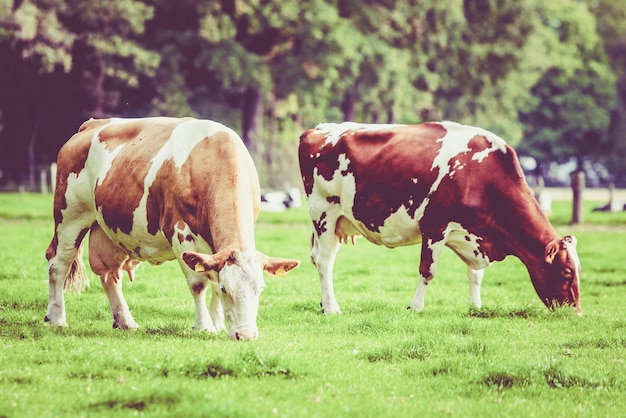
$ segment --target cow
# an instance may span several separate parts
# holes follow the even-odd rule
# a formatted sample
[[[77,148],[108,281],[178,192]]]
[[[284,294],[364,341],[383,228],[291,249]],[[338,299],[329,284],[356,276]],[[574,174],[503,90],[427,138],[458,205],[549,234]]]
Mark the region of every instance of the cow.
[[[542,211],[527,184],[515,152],[503,139],[483,129],[448,121],[409,125],[360,124],[355,122],[325,123],[302,133],[299,145],[299,163],[313,230],[311,242],[311,260],[318,272],[321,286],[323,313],[340,313],[333,286],[333,266],[341,243],[354,242],[354,237],[363,236],[370,242],[391,248],[421,243],[418,288],[408,308],[418,312],[423,311],[426,288],[435,276],[439,257],[444,247],[450,248],[467,266],[471,304],[481,308],[480,288],[486,267],[511,255],[520,259],[525,265],[538,296],[545,305],[552,309],[560,305],[570,305],[581,315],[579,288],[581,267],[576,248],[577,239],[570,235],[560,237]]]
[[[115,328],[130,329],[138,328],[122,296],[122,270],[132,274],[140,260],[157,265],[169,260],[178,260],[195,302],[195,329],[211,332],[224,330],[227,321],[229,338],[240,340],[256,339],[259,331],[256,322],[260,294],[264,287],[263,270],[273,275],[283,275],[300,264],[299,260],[269,257],[255,250],[254,228],[260,205],[260,188],[256,168],[240,137],[231,129],[217,122],[192,118],[151,117],[134,119],[127,118],[91,119],[83,123],[79,129],[60,149],[57,160],[57,173],[53,207],[55,231],[45,254],[48,261],[49,291],[48,307],[45,320],[54,326],[67,326],[64,291],[72,289],[81,290],[87,278],[81,257],[83,240],[90,230],[90,266],[100,277],[111,306]],[[209,310],[206,305],[206,294],[210,283],[212,295]]]

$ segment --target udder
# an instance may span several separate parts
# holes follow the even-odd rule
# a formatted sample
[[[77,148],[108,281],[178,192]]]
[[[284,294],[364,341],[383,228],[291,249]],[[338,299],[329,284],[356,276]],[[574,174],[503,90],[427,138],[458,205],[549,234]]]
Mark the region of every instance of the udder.
[[[128,253],[116,245],[97,224],[91,228],[89,239],[89,263],[94,274],[98,275],[103,283],[106,283],[109,278],[115,283],[119,281],[124,271],[126,271],[131,281],[135,278],[135,270],[141,261],[130,257]]]

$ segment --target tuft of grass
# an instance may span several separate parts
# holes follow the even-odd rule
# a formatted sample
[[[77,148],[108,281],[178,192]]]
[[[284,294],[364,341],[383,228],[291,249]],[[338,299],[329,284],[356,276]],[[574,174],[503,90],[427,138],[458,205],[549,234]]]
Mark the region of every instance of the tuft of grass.
[[[359,354],[359,357],[364,359],[371,363],[380,362],[385,362],[392,363],[410,360],[424,360],[431,356],[432,352],[432,343],[427,341],[423,342],[407,341],[390,345],[384,345],[375,348],[371,348]]]
[[[506,371],[496,371],[490,373],[479,382],[488,387],[494,387],[498,389],[509,389],[513,387],[524,387],[531,386],[533,383],[532,379],[524,374]]]
[[[183,370],[183,375],[187,377],[191,377],[195,379],[220,378],[230,376],[236,376],[236,371],[232,368],[224,364],[222,359],[218,359],[196,364],[190,364]],[[163,371],[165,377],[169,376],[170,371]]]
[[[543,372],[543,376],[546,383],[550,388],[557,389],[579,388],[592,389],[599,389],[606,385],[607,382],[603,383],[590,378],[568,373],[561,368],[553,365]]]
[[[568,367],[561,362],[553,358],[537,364],[523,366],[514,370],[496,370],[490,372],[478,382],[479,384],[500,389],[507,389],[525,387],[534,387],[541,388],[546,387],[550,389],[570,389],[575,388],[585,390],[604,390],[609,387],[617,385],[612,375],[608,376],[597,377],[594,371],[590,370],[582,370],[578,372],[571,372]]]
[[[491,306],[478,308],[471,306],[468,314],[470,317],[481,318],[531,318],[541,316],[544,314],[544,308],[535,305],[535,306],[517,307],[495,306]]]
[[[113,399],[109,399],[92,403],[89,407],[91,413],[107,413],[115,414],[126,410],[130,410],[134,413],[144,413],[154,405],[163,405],[174,406],[180,402],[180,397],[174,393],[167,393],[165,394],[151,394],[146,396],[127,394]]]
[[[228,358],[220,356],[204,360],[200,359],[187,362],[179,365],[175,364],[162,365],[154,371],[162,377],[182,376],[199,380],[229,378],[252,378],[279,377],[287,379],[294,379],[297,375],[279,354],[272,352],[266,352],[253,347],[241,352],[237,356]]]

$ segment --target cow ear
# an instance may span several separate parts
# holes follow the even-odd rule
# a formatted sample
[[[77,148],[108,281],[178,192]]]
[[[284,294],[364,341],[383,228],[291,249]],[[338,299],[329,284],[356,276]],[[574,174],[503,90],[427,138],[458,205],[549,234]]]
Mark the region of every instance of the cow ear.
[[[258,254],[260,259],[263,270],[270,274],[280,277],[282,277],[289,271],[299,266],[301,262],[299,260],[291,259],[278,258],[274,257],[269,257],[259,252]]]
[[[218,257],[214,255],[203,254],[191,251],[186,251],[181,254],[181,258],[190,269],[196,272],[215,271],[219,271],[223,266],[225,262],[224,257]]]
[[[546,263],[551,264],[552,264],[556,255],[559,251],[560,247],[560,241],[558,240],[554,240],[547,244],[545,251],[545,259]]]
[[[561,263],[565,263],[567,256],[567,244],[574,245],[572,246],[576,247],[577,241],[575,237],[570,235],[566,235],[561,239],[552,241],[546,246],[545,255],[545,260],[548,264],[552,264],[557,254],[561,254],[560,261]]]
[[[577,245],[577,240],[575,236],[569,235],[567,235],[563,237],[562,240],[564,243],[569,243],[573,245],[575,248]]]

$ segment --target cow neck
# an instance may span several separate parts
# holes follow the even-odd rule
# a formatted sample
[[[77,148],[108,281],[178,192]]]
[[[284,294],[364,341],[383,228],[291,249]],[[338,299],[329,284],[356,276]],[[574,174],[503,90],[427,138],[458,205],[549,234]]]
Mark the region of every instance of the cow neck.
[[[524,263],[531,273],[534,268],[542,266],[545,256],[545,249],[548,243],[559,237],[557,233],[543,212],[530,192],[521,196],[519,200],[512,202],[508,218],[511,224],[509,227],[502,228],[505,235],[505,241],[509,249],[509,253],[517,257]]]
[[[215,158],[219,163],[219,170],[211,172],[211,187],[207,191],[205,211],[201,216],[205,221],[209,228],[214,251],[218,252],[225,249],[234,249],[238,250],[255,249],[254,226],[260,203],[260,194],[257,176],[251,159],[241,145],[223,140]]]
[[[250,249],[255,250],[254,233],[254,217],[252,213],[248,213],[252,205],[248,204],[236,204],[231,207],[225,208],[221,207],[217,213],[212,213],[208,220],[214,252],[218,252],[227,249],[241,250]]]

